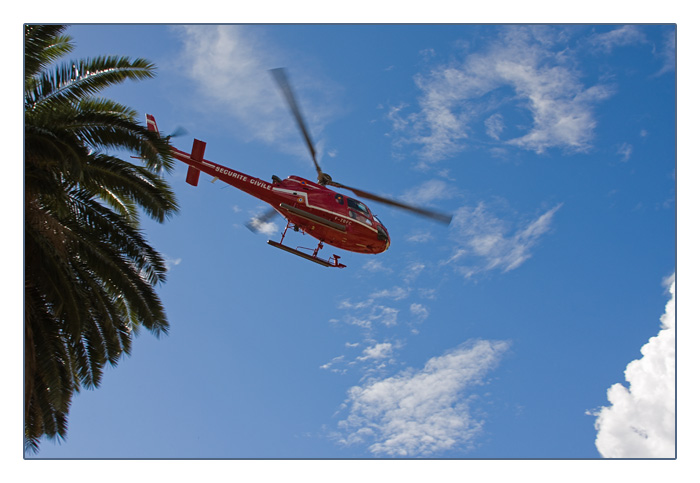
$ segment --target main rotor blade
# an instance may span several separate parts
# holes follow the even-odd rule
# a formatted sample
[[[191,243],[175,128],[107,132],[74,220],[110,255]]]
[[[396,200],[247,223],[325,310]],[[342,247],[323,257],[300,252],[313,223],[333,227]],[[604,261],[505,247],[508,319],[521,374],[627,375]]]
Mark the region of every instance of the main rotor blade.
[[[287,77],[285,69],[281,68],[275,68],[270,71],[278,85],[284,96],[302,134],[305,140],[320,179],[323,173],[316,158],[316,152],[304,119],[293,92]]]
[[[352,191],[356,196],[406,210],[415,214],[426,217],[447,225],[451,222],[453,216],[437,212],[407,204],[391,199],[379,196],[360,189],[350,187],[334,181],[328,183],[335,187],[343,188]]]

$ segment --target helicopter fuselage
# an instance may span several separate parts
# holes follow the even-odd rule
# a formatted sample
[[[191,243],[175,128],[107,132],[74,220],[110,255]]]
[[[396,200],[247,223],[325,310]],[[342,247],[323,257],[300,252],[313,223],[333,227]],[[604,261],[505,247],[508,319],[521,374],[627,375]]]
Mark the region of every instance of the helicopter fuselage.
[[[205,173],[255,197],[270,205],[293,225],[294,229],[310,235],[322,242],[352,252],[371,254],[377,254],[386,251],[391,243],[386,228],[364,203],[309,180],[296,176],[290,176],[284,180],[274,177],[271,183],[205,159],[203,155],[206,143],[195,139],[191,154],[172,147],[173,157],[189,165],[186,182],[197,187],[200,171]]]

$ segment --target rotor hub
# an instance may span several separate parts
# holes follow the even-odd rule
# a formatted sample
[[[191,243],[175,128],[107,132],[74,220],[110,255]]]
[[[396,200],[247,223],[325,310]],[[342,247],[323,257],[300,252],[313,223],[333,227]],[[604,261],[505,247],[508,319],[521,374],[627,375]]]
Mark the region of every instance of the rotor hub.
[[[326,173],[321,172],[318,176],[318,183],[323,186],[327,185],[332,183],[332,179],[330,175]]]

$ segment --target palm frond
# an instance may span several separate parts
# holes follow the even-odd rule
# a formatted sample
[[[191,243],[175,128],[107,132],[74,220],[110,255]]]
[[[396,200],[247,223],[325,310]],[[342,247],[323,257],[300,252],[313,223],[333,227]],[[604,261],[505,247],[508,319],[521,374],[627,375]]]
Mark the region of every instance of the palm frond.
[[[26,82],[33,84],[34,80],[34,76],[51,63],[70,52],[74,47],[71,37],[60,34],[66,29],[66,25],[25,25],[24,61],[25,71],[25,90],[29,87]]]
[[[58,66],[53,72],[42,72],[35,79],[30,88],[25,89],[25,104],[30,110],[53,109],[62,104],[77,102],[81,99],[92,96],[101,90],[129,79],[138,80],[155,77],[155,65],[148,61],[140,58],[132,60],[128,57],[108,56],[103,56],[96,58],[76,61]]]
[[[139,213],[161,222],[178,211],[175,195],[160,173],[174,168],[168,141],[139,123],[135,110],[110,100],[94,97],[100,90],[128,79],[137,80],[154,76],[154,65],[143,59],[106,56],[49,67],[72,48],[71,38],[62,34],[64,26],[25,25],[25,422],[25,448],[37,451],[40,437],[64,438],[72,395],[83,387],[98,387],[106,364],[115,364],[130,351],[133,336],[141,326],[157,336],[168,332],[167,315],[154,287],[165,280],[166,269],[163,257],[149,244],[139,227]],[[135,152],[144,161],[137,165],[121,159],[111,152]]]

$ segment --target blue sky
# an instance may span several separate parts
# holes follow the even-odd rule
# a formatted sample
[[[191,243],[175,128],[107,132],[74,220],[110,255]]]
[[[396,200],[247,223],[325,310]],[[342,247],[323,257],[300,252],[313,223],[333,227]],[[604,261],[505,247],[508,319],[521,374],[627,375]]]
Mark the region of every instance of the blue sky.
[[[171,265],[167,282],[158,289],[172,326],[169,335],[158,340],[143,330],[135,340],[132,355],[107,371],[100,388],[75,396],[65,442],[43,442],[39,458],[574,458],[675,456],[674,408],[676,225],[676,50],[674,25],[606,25],[197,25],[76,25],[67,31],[76,41],[75,58],[114,54],[148,58],[158,65],[158,78],[113,88],[105,94],[157,119],[161,131],[188,130],[173,144],[189,152],[193,136],[207,142],[205,158],[260,178],[293,174],[315,178],[305,146],[267,70],[286,66],[311,129],[324,170],[341,182],[455,214],[449,228],[370,202],[393,236],[390,250],[376,257],[324,249],[323,254],[338,253],[348,269],[325,269],[267,246],[265,235],[254,235],[243,226],[264,204],[226,185],[203,178],[196,189],[184,183],[184,165],[169,176],[182,210],[163,225],[145,222],[146,234]],[[315,246],[313,239],[292,233],[287,239],[293,245]],[[278,240],[283,223],[278,217],[272,239]]]

